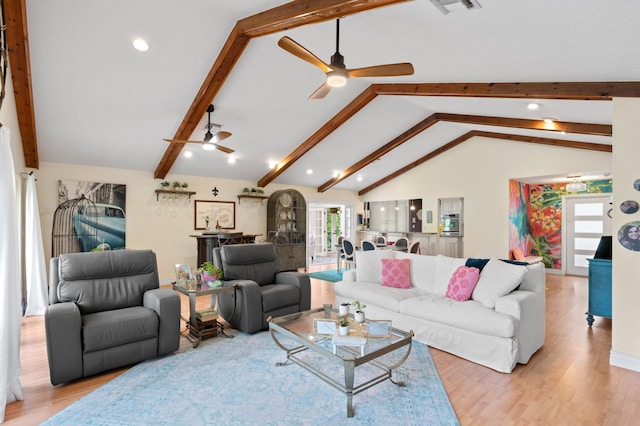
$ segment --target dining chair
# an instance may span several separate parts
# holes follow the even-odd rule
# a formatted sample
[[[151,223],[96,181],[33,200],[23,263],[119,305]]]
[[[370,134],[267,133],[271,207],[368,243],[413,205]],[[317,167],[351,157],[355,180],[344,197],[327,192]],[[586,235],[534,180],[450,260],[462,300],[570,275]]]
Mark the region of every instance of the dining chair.
[[[398,250],[407,251],[408,245],[409,247],[409,242],[408,238],[404,237],[400,237],[395,241],[394,245],[394,249]]]
[[[361,247],[363,251],[374,250],[376,250],[376,246],[373,241],[363,240],[361,243]]]
[[[342,251],[341,258],[345,263],[345,267],[348,268],[353,264],[355,264],[355,247],[352,241],[347,238],[343,238],[342,243]]]
[[[376,244],[379,245],[387,245],[387,242],[386,237],[382,236],[383,235],[378,235],[376,238]]]
[[[419,240],[415,240],[409,245],[408,252],[411,253],[419,254],[420,252],[420,242]]]

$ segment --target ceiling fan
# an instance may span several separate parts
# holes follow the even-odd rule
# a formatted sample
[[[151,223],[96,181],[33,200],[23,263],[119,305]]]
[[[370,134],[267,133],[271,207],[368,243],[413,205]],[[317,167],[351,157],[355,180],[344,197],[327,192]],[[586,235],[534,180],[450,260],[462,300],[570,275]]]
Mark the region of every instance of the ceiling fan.
[[[282,37],[278,43],[281,48],[305,61],[320,68],[327,76],[326,80],[308,99],[321,99],[325,97],[333,87],[340,87],[345,85],[348,78],[412,75],[415,72],[411,63],[400,63],[372,66],[354,69],[347,69],[344,63],[344,58],[339,51],[339,18],[336,21],[336,52],[332,55],[330,64],[325,63],[305,48],[287,36]]]
[[[229,132],[220,130],[222,126],[211,122],[211,114],[214,110],[214,106],[212,104],[207,108],[208,116],[207,132],[205,134],[203,141],[180,140],[174,139],[163,139],[168,142],[181,143],[198,143],[202,145],[203,149],[208,150],[212,150],[217,149],[228,154],[235,152],[233,149],[220,145],[217,143],[233,135]],[[211,132],[213,128],[214,132]]]

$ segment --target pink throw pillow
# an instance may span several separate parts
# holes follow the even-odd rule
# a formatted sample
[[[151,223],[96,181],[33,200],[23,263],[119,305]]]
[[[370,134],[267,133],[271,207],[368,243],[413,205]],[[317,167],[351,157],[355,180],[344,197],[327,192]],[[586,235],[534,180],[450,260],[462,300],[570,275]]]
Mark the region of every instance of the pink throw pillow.
[[[470,299],[474,289],[478,282],[480,273],[478,268],[463,266],[459,266],[454,272],[450,279],[446,293],[446,297],[459,301],[465,301]]]
[[[381,285],[396,288],[411,288],[410,271],[410,259],[381,259],[382,265],[382,276]]]

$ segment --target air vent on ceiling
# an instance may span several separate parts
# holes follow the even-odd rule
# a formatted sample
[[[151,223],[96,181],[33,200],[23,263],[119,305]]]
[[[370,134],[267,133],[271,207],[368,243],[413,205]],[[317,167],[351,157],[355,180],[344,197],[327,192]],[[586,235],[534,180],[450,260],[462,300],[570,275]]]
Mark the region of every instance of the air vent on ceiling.
[[[462,10],[473,10],[481,8],[481,5],[475,0],[431,0],[432,3],[445,15],[451,12]]]
[[[211,123],[207,123],[204,128],[206,130],[212,131],[210,132],[214,134],[215,134],[219,132],[223,126],[221,125],[223,124]]]

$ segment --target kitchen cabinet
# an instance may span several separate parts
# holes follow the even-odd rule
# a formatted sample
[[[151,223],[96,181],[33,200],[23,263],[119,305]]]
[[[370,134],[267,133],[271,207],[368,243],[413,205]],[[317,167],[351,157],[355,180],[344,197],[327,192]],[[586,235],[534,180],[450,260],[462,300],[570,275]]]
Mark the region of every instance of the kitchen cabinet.
[[[267,240],[275,244],[281,271],[292,270],[300,268],[306,268],[306,201],[300,192],[292,189],[275,191],[269,198],[267,206]]]
[[[439,254],[450,257],[459,258],[463,257],[463,242],[462,237],[454,237],[440,236],[439,241]]]

